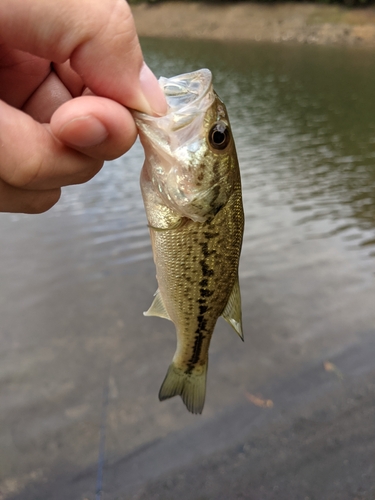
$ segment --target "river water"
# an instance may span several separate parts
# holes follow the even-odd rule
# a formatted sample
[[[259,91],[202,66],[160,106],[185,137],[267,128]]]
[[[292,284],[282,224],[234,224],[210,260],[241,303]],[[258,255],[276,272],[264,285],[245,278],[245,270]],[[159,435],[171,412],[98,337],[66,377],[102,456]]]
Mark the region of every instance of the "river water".
[[[321,47],[289,47],[231,45],[212,43],[152,41],[143,42],[146,58],[157,75],[170,76],[207,66],[212,70],[217,91],[228,107],[239,155],[243,181],[244,203],[248,222],[244,247],[260,237],[265,226],[302,226],[305,238],[329,238],[338,234],[344,249],[356,250],[358,259],[375,256],[375,102],[373,98],[375,71],[371,52]],[[128,155],[114,162],[87,186],[67,189],[60,204],[51,216],[68,212],[78,215],[104,213],[93,229],[96,234],[94,245],[110,244],[109,256],[119,248],[133,255],[114,258],[116,263],[127,262],[133,258],[147,258],[148,236],[144,228],[144,219],[138,187],[138,176],[143,154],[138,144]],[[122,222],[113,227],[116,220]]]
[[[205,423],[276,379],[299,372],[307,363],[318,363],[367,337],[374,327],[375,205],[375,68],[372,51],[349,48],[157,40],[142,40],[146,60],[157,75],[170,76],[208,66],[213,73],[216,91],[227,105],[240,161],[246,222],[240,277],[242,289],[246,341],[243,348],[221,322],[212,346],[207,402],[203,419]],[[160,405],[155,396],[174,349],[173,327],[160,320],[142,317],[156,286],[147,226],[139,188],[139,175],[143,160],[143,150],[138,142],[127,155],[110,163],[88,184],[64,188],[60,203],[46,214],[36,216],[0,214],[1,243],[0,248],[0,499],[38,499],[42,488],[52,487],[42,498],[67,498],[68,484],[70,498],[94,499],[98,438],[103,404],[102,389],[110,393],[106,419],[108,464],[118,467],[122,457],[172,433],[196,427],[197,418],[187,414],[178,399]],[[146,472],[134,487],[157,476]],[[62,477],[60,495],[53,485]],[[116,494],[127,487],[117,484]],[[104,498],[121,498],[114,493]]]

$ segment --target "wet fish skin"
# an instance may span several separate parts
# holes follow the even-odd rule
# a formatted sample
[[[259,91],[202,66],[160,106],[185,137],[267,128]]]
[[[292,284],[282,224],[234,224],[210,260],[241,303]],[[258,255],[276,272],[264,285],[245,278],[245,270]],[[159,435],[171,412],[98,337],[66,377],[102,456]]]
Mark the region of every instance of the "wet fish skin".
[[[240,174],[235,147],[225,106],[213,90],[209,70],[200,71],[168,79],[162,79],[161,84],[165,91],[170,110],[166,117],[154,118],[135,112],[135,117],[146,156],[141,176],[141,186],[149,227],[159,287],[152,305],[145,315],[154,315],[169,319],[176,325],[177,348],[159,393],[160,401],[180,394],[188,410],[194,413],[201,413],[204,406],[209,345],[218,318],[222,315],[242,338],[241,301],[238,280],[238,268],[244,224]],[[171,87],[175,93],[172,97],[168,96]]]

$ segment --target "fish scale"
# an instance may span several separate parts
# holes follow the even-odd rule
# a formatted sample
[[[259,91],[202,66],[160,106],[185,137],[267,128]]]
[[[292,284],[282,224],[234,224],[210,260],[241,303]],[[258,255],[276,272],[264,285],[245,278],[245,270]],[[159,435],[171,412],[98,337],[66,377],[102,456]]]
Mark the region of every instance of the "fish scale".
[[[237,276],[239,253],[241,241],[237,234],[237,228],[241,223],[242,216],[240,191],[238,188],[226,206],[208,223],[191,222],[180,229],[175,230],[173,235],[155,232],[153,245],[155,261],[163,261],[160,271],[158,266],[158,286],[168,291],[162,296],[170,317],[177,327],[177,336],[181,337],[173,362],[182,369],[194,373],[193,365],[206,364],[209,345],[216,322],[225,307]],[[181,252],[182,247],[187,252]],[[200,346],[197,350],[197,341]],[[216,230],[219,225],[220,231]]]
[[[218,318],[222,315],[242,338],[241,306],[238,279],[238,266],[241,249],[244,223],[240,175],[234,143],[225,107],[212,88],[211,74],[207,69],[169,79],[161,79],[162,89],[173,88],[173,97],[168,99],[169,111],[165,117],[152,117],[136,112],[135,117],[146,156],[141,176],[141,185],[149,227],[159,287],[151,307],[144,315],[159,316],[170,320],[176,325],[177,349],[159,393],[160,401],[180,394],[189,411],[200,414],[204,406],[209,345]],[[180,91],[182,102],[178,99]]]

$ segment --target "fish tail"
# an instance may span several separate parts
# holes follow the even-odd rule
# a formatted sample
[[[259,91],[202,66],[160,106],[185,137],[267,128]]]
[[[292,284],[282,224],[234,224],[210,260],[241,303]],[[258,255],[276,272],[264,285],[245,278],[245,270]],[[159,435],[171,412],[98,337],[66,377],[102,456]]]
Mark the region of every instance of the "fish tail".
[[[185,405],[190,412],[196,414],[201,414],[204,406],[205,398],[206,386],[207,362],[203,365],[202,369],[188,372],[179,368],[172,362],[168,370],[159,392],[159,399],[160,401],[180,395]]]

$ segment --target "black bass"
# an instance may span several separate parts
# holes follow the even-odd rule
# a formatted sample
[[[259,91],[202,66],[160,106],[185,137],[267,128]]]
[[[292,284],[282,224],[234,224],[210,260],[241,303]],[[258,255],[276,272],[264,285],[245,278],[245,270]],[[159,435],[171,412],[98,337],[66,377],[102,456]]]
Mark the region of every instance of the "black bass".
[[[171,320],[176,327],[177,349],[159,393],[160,401],[180,394],[188,410],[193,413],[201,413],[204,405],[209,344],[218,318],[222,315],[242,339],[241,303],[238,276],[238,268],[244,225],[240,174],[234,142],[225,106],[213,89],[211,72],[206,69],[170,78],[160,78],[159,83],[165,94],[168,105],[168,113],[160,118],[133,112],[146,157],[141,176],[141,186],[150,232],[158,284],[154,300],[145,316],[157,316]]]

